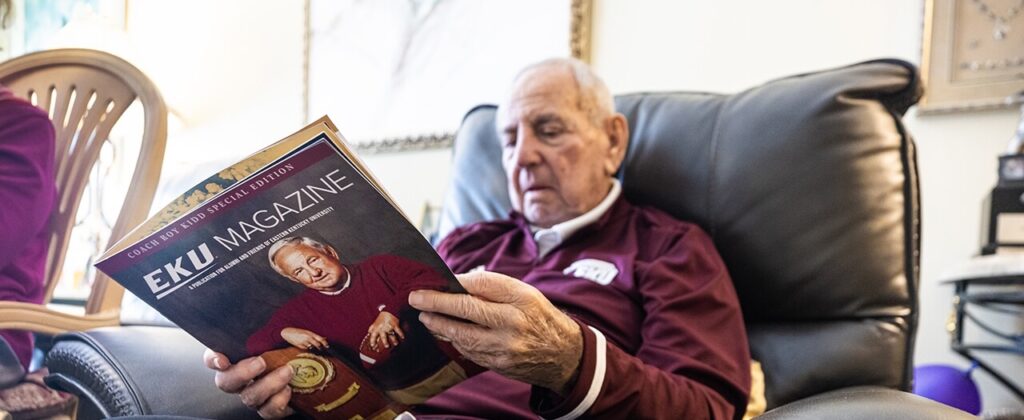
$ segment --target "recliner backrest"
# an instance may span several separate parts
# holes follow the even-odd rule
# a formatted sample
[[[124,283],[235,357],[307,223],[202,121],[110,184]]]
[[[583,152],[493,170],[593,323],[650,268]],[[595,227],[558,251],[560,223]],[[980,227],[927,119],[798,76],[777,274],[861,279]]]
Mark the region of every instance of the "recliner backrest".
[[[923,93],[914,66],[899,60],[881,60],[776,80],[734,95],[682,92],[618,95],[615,106],[628,117],[632,138],[620,176],[626,197],[635,204],[654,206],[701,226],[711,235],[733,277],[746,320],[752,353],[764,365],[768,408],[826,391],[855,385],[879,385],[909,390],[916,321],[920,233],[918,186],[914,145],[899,118]],[[467,113],[455,142],[452,179],[442,213],[441,236],[458,225],[506,217],[509,206],[492,106],[480,106]]]

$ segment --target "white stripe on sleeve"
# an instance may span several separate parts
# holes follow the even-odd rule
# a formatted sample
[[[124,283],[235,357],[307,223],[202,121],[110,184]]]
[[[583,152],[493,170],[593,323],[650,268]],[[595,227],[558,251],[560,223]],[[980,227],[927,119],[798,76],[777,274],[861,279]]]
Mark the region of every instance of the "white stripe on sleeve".
[[[581,416],[589,410],[596,400],[602,388],[607,368],[606,355],[607,350],[605,337],[598,329],[588,326],[594,333],[596,337],[595,343],[596,349],[596,359],[594,376],[589,388],[582,401],[570,412],[555,420],[570,420],[575,419]]]

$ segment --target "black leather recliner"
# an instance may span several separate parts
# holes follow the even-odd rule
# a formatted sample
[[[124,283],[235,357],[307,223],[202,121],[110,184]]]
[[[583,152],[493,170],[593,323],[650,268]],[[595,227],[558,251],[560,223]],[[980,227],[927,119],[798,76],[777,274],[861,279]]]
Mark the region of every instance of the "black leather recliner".
[[[911,387],[914,337],[916,333],[920,238],[920,212],[914,143],[900,121],[903,114],[923,94],[915,67],[900,60],[882,60],[776,80],[734,95],[683,92],[618,95],[615,107],[628,118],[632,137],[624,165],[619,174],[626,197],[635,204],[656,206],[679,218],[698,223],[711,235],[732,275],[744,313],[753,357],[764,365],[768,418],[933,418],[967,414],[904,392]],[[469,112],[456,140],[452,187],[444,206],[442,231],[467,223],[504,217],[509,206],[492,106],[483,106]]]
[[[888,59],[781,79],[734,95],[699,93],[641,93],[616,97],[617,107],[629,120],[632,141],[620,176],[626,197],[637,204],[657,206],[682,219],[697,222],[712,236],[733,276],[745,316],[753,356],[764,365],[768,411],[764,418],[972,418],[965,413],[904,392],[911,387],[914,337],[916,332],[920,235],[918,184],[914,143],[900,121],[903,113],[919,99],[922,90],[913,65]],[[177,414],[222,418],[249,415],[233,397],[215,393],[211,374],[200,365],[201,347],[178,330],[152,327],[119,328],[61,336],[48,356],[52,385],[83,395],[102,415]],[[468,113],[455,141],[452,183],[444,207],[442,231],[463,224],[506,216],[509,207],[491,106],[481,106]],[[170,378],[181,378],[172,390],[148,385]]]

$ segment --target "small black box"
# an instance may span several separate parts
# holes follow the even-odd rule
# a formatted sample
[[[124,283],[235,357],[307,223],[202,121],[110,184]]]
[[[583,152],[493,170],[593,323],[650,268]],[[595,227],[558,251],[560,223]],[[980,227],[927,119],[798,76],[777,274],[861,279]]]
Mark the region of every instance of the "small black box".
[[[986,199],[984,205],[982,227],[982,255],[994,254],[1000,247],[1019,248],[1024,251],[1024,155],[1020,154],[999,156],[999,181]]]

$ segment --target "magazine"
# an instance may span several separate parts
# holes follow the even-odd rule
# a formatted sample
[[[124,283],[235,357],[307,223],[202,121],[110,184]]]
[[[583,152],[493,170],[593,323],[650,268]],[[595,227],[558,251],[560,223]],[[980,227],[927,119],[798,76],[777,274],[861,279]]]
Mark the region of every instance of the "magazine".
[[[107,251],[95,266],[207,346],[236,361],[261,354],[270,371],[286,364],[293,368],[291,406],[312,418],[391,418],[475,373],[474,365],[460,356],[448,343],[436,340],[418,320],[418,312],[407,305],[409,291],[423,289],[464,292],[446,265],[341,138],[332,122],[326,117],[206,179],[154,215]]]

